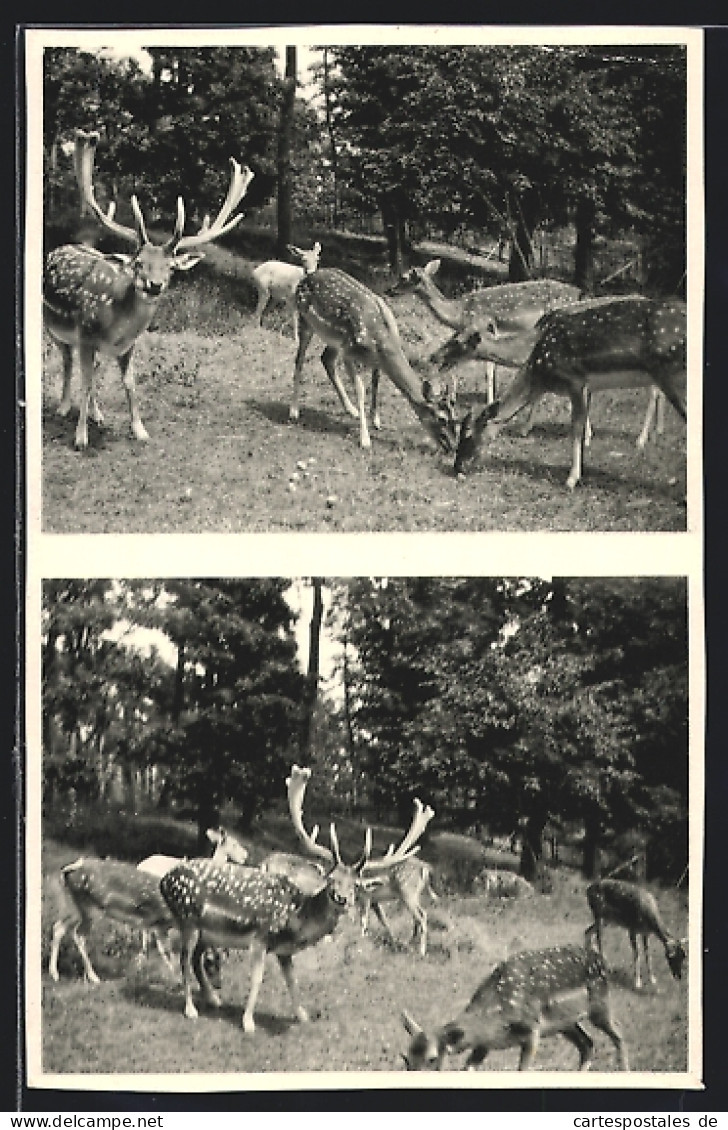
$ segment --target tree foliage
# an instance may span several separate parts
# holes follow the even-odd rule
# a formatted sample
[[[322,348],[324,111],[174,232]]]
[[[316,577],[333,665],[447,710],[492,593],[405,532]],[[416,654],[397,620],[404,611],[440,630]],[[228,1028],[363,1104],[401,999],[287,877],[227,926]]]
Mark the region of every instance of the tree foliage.
[[[356,654],[351,690],[357,755],[375,805],[408,809],[413,793],[428,797],[443,818],[466,825],[482,823],[497,831],[510,831],[523,819],[530,851],[537,859],[545,822],[555,817],[583,828],[586,869],[594,869],[597,849],[605,833],[641,828],[657,835],[679,833],[678,853],[684,846],[687,796],[687,614],[683,581],[560,581],[416,578],[350,582],[347,632]]]

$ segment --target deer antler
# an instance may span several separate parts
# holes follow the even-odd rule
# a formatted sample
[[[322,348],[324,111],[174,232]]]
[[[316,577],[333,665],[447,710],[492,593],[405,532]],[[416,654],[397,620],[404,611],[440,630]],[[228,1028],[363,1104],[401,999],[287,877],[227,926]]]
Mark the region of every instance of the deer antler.
[[[174,234],[169,246],[176,251],[187,250],[211,242],[233,229],[244,218],[242,213],[229,220],[230,216],[246,193],[248,187],[254,176],[253,172],[247,166],[243,167],[233,158],[231,158],[231,181],[226,198],[215,220],[211,224],[207,216],[198,234],[182,237],[184,225],[184,204],[181,197],[178,198],[177,210],[177,220]]]
[[[409,829],[396,849],[391,844],[385,856],[378,860],[368,860],[363,864],[362,872],[374,872],[386,870],[400,863],[414,855],[419,851],[419,846],[415,846],[417,841],[423,834],[429,822],[434,817],[434,811],[429,805],[424,807],[419,799],[415,797],[414,802],[415,812]]]
[[[99,139],[99,133],[95,131],[89,133],[76,129],[74,155],[74,170],[83,201],[104,228],[113,234],[133,244],[135,248],[148,241],[142,215],[135,197],[131,200],[137,226],[136,230],[120,224],[113,220],[114,209],[110,208],[108,213],[104,212],[96,200],[93,187],[93,170],[95,149]]]
[[[329,867],[337,862],[338,848],[335,831],[332,834],[332,846],[336,841],[336,846],[333,851],[316,842],[319,829],[317,824],[310,834],[304,829],[302,812],[304,796],[307,784],[311,776],[311,768],[301,768],[294,764],[290,775],[286,780],[289,809],[294,829],[308,853],[325,861]]]

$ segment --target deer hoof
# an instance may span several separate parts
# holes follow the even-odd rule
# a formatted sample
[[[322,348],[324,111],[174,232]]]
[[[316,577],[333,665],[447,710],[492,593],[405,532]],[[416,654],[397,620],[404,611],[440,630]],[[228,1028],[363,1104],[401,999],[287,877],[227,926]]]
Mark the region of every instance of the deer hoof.
[[[150,437],[143,425],[140,423],[133,426],[132,430],[135,439],[140,442],[147,442]]]

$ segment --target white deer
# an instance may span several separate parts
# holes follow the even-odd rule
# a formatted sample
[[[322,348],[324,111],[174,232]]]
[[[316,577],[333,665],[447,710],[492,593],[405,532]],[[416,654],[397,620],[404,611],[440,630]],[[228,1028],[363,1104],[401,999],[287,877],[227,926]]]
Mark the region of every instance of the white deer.
[[[446,369],[471,356],[509,361],[520,366],[520,371],[502,398],[487,406],[477,417],[468,411],[461,425],[454,470],[459,474],[475,458],[484,435],[494,436],[505,422],[549,392],[570,398],[572,411],[572,463],[565,485],[572,490],[581,478],[586,424],[591,393],[601,389],[655,386],[665,395],[682,418],[686,419],[685,397],[677,385],[686,368],[686,305],[678,299],[655,300],[636,295],[588,301],[550,312],[530,332],[496,339],[478,331],[461,331],[432,354],[431,361]]]
[[[303,366],[307,349],[315,334],[327,344],[320,359],[346,412],[360,422],[360,446],[365,449],[372,447],[366,417],[364,390],[359,365],[372,369],[372,410],[376,415],[376,394],[380,371],[385,374],[408,401],[421,422],[442,449],[449,452],[454,446],[455,421],[452,402],[445,397],[436,402],[431,394],[431,383],[422,380],[405,356],[394,316],[384,300],[348,274],[336,268],[321,268],[301,280],[295,295],[299,326],[299,336],[293,376],[293,394],[288,416],[293,421],[298,420]],[[337,358],[342,360],[347,373],[356,390],[357,407],[352,404],[336,371]]]
[[[102,226],[134,248],[132,255],[105,255],[88,246],[67,244],[56,249],[47,256],[43,282],[44,321],[50,337],[59,345],[63,359],[63,391],[57,414],[65,416],[70,412],[73,348],[78,349],[83,384],[75,442],[77,448],[88,447],[88,415],[100,425],[104,419],[95,393],[96,354],[109,354],[117,359],[126,393],[134,438],[145,442],[149,437],[140,417],[131,358],[138,338],[148,327],[174,271],[191,269],[203,255],[189,252],[215,240],[234,228],[244,216],[230,217],[245,194],[254,174],[231,159],[231,183],[224,203],[213,224],[206,220],[197,234],[184,237],[185,213],[182,197],[178,198],[176,223],[172,237],[162,245],[151,243],[136,196],[131,197],[135,228],[126,227],[114,221],[112,208],[105,213],[96,201],[92,182],[94,155],[99,134],[77,131],[74,161],[83,200]]]
[[[341,917],[353,907],[365,864],[371,872],[384,872],[418,850],[415,845],[434,813],[417,801],[411,827],[396,850],[380,860],[370,860],[371,832],[367,833],[364,852],[357,862],[347,866],[342,860],[333,823],[330,831],[331,849],[317,843],[318,826],[309,834],[304,828],[302,814],[303,796],[312,771],[293,766],[287,785],[289,809],[296,833],[310,855],[323,861],[326,868],[323,884],[315,893],[306,894],[286,876],[267,873],[258,868],[228,868],[193,861],[173,869],[161,880],[160,889],[182,935],[182,964],[185,983],[185,1016],[195,1018],[198,1014],[192,999],[191,963],[196,949],[218,945],[251,949],[251,976],[249,993],[241,1021],[245,1032],[255,1031],[254,1011],[263,978],[266,954],[274,953],[287,984],[296,1018],[305,1022],[309,1016],[300,1001],[293,966],[293,954],[313,945],[334,931]],[[221,1001],[206,977],[204,967],[198,972],[205,1000],[216,1008]]]
[[[293,318],[295,331],[297,336],[297,319],[295,301],[295,291],[304,276],[313,272],[317,269],[321,252],[321,244],[317,241],[311,250],[301,249],[289,244],[287,250],[301,260],[301,266],[277,260],[270,260],[261,264],[253,270],[252,277],[258,290],[258,299],[255,316],[262,327],[264,314],[270,300],[282,302],[290,312]]]
[[[653,894],[634,883],[622,880],[604,879],[591,884],[587,890],[587,899],[595,921],[585,931],[585,941],[590,942],[595,934],[599,952],[603,952],[602,928],[605,923],[622,927],[628,931],[633,954],[635,988],[640,989],[643,983],[640,968],[640,957],[638,939],[641,939],[647,978],[652,985],[656,981],[651,964],[649,950],[649,937],[654,934],[661,941],[672,976],[680,980],[686,956],[686,939],[679,940],[671,935],[662,920],[657,902]]]
[[[404,1011],[401,1019],[412,1040],[404,1057],[408,1070],[441,1070],[446,1054],[469,1052],[465,1067],[472,1070],[480,1065],[490,1051],[521,1047],[519,1071],[528,1070],[533,1064],[541,1039],[561,1034],[579,1050],[579,1070],[589,1070],[595,1045],[582,1024],[587,1019],[610,1038],[616,1050],[620,1069],[629,1070],[627,1049],[618,1025],[612,1016],[605,963],[599,953],[576,946],[560,946],[555,948],[521,952],[505,960],[481,983],[467,1006],[457,1017],[429,1035]]]

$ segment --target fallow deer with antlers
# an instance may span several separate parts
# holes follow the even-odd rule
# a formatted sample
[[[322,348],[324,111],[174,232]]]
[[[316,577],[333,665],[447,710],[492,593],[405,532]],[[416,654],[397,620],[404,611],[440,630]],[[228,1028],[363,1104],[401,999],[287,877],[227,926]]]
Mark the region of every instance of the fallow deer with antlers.
[[[77,132],[74,163],[83,201],[104,229],[132,247],[132,254],[106,254],[84,245],[65,244],[47,256],[43,281],[43,307],[46,329],[61,349],[63,360],[63,390],[58,412],[63,417],[70,412],[73,348],[78,349],[82,378],[82,394],[74,444],[78,448],[88,447],[88,415],[100,425],[103,421],[95,390],[96,359],[99,352],[117,358],[127,398],[133,436],[141,442],[149,438],[140,416],[131,359],[138,337],[149,325],[174,271],[191,269],[203,256],[197,249],[231,231],[244,216],[232,216],[254,175],[232,158],[229,192],[215,220],[211,224],[207,218],[197,234],[184,236],[185,210],[182,198],[178,196],[176,225],[172,237],[160,246],[150,241],[138,199],[132,196],[133,229],[113,220],[113,207],[105,213],[96,201],[93,185],[93,162],[99,133]]]
[[[417,842],[434,812],[416,799],[412,825],[397,848],[378,860],[371,860],[371,830],[367,831],[363,854],[351,865],[342,861],[334,823],[330,829],[330,849],[317,842],[318,826],[309,834],[303,824],[303,798],[312,771],[294,765],[286,783],[290,815],[297,835],[309,855],[324,862],[326,869],[320,888],[313,893],[306,893],[286,876],[267,873],[257,868],[216,867],[204,862],[191,862],[175,868],[161,879],[160,889],[182,935],[182,965],[185,984],[185,1016],[195,1018],[198,1014],[192,999],[192,960],[199,947],[249,948],[251,952],[251,976],[249,993],[241,1021],[246,1033],[255,1030],[254,1014],[268,952],[275,954],[287,985],[296,1018],[306,1022],[309,1014],[300,1002],[292,956],[334,932],[341,917],[354,907],[357,888],[362,884],[364,867],[372,874],[383,873],[417,852]],[[201,967],[199,977],[206,1002],[217,1008],[221,1002]]]

